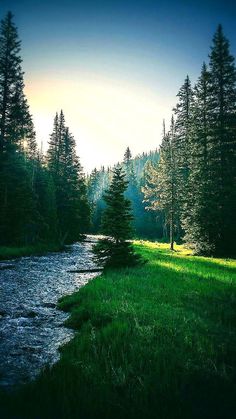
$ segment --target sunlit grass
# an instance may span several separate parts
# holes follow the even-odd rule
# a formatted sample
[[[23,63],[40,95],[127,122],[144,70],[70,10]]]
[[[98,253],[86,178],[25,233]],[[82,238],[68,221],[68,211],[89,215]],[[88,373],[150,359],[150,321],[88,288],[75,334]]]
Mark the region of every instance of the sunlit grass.
[[[61,360],[54,368],[43,373],[37,382],[27,387],[15,396],[13,402],[19,418],[119,418],[197,419],[201,417],[209,419],[232,419],[235,411],[236,345],[236,260],[230,260],[206,258],[193,256],[190,251],[182,246],[176,246],[176,252],[169,251],[167,244],[143,242],[135,242],[136,249],[148,262],[143,266],[107,272],[92,281],[78,292],[62,299],[59,304],[60,308],[71,313],[67,325],[78,330],[74,339],[62,349]]]
[[[233,277],[235,277],[236,263],[236,259],[225,259],[201,257],[193,256],[192,252],[183,245],[175,245],[175,252],[170,252],[168,244],[148,242],[136,241],[135,245],[145,257],[149,258],[149,264],[167,268],[178,272],[182,272],[185,274],[192,274],[196,273],[197,276],[203,278],[219,278],[222,280],[230,281],[233,279],[228,275],[228,271],[232,273]],[[153,258],[153,250],[157,251],[161,257]],[[150,255],[152,256],[150,261]]]

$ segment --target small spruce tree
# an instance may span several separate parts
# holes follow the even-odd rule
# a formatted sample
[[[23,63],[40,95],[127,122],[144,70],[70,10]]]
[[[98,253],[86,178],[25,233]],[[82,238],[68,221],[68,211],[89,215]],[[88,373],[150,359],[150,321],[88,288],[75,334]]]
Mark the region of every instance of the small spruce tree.
[[[135,265],[141,262],[141,259],[139,255],[135,254],[132,244],[129,240],[132,236],[132,230],[131,223],[133,218],[131,212],[131,203],[124,195],[128,185],[128,183],[125,179],[125,174],[121,167],[119,166],[114,169],[111,184],[107,192],[105,193],[104,198],[106,205],[102,219],[102,231],[107,237],[100,240],[98,242],[93,249],[96,260],[106,268],[111,267],[115,267],[115,268]]]

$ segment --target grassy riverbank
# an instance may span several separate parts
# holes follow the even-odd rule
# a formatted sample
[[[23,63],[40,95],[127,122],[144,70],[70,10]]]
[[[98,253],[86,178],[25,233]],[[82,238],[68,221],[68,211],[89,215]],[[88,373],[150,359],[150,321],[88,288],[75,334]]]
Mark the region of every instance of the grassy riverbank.
[[[171,254],[166,245],[145,242],[136,244],[138,251],[148,260],[147,264],[141,267],[108,272],[92,281],[77,293],[62,299],[59,304],[60,309],[72,312],[67,325],[79,330],[74,339],[62,349],[60,362],[50,370],[46,370],[35,383],[24,388],[14,396],[9,396],[2,401],[3,417],[21,418],[66,419],[82,418],[137,419],[156,418],[161,419],[182,418],[233,419],[235,410],[236,346],[236,261],[229,260],[194,257],[181,246],[177,247],[177,252]]]
[[[48,252],[52,252],[62,250],[62,246],[58,244],[38,244],[36,245],[30,246],[14,247],[10,247],[0,246],[0,260],[6,260],[13,259],[19,257],[35,255],[40,255],[44,254]]]

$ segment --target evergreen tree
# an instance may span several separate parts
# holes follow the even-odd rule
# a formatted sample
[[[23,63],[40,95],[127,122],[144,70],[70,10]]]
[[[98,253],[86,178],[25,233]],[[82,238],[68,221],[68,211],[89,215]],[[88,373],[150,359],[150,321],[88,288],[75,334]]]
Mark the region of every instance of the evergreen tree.
[[[36,162],[35,173],[35,179],[34,183],[35,191],[37,199],[37,208],[40,215],[39,236],[41,241],[45,243],[54,243],[58,242],[58,224],[57,215],[56,196],[55,185],[52,177],[47,168],[43,166],[40,159]]]
[[[165,130],[162,144],[160,150],[160,162],[158,168],[158,176],[159,180],[158,183],[159,192],[160,206],[164,212],[166,222],[169,227],[170,249],[174,251],[174,233],[178,226],[179,217],[178,206],[176,183],[177,178],[176,162],[175,153],[175,130],[174,119],[172,115],[171,128],[169,133],[165,135]]]
[[[21,66],[20,47],[21,43],[18,37],[17,29],[13,21],[13,16],[10,11],[1,23],[0,34],[0,156],[6,151],[12,148],[22,148],[23,141],[29,141],[29,149],[35,148],[36,144],[32,122],[24,92],[23,72]]]
[[[175,142],[174,146],[175,150],[176,170],[176,179],[175,179],[178,197],[177,198],[179,204],[181,223],[185,219],[188,212],[188,201],[189,187],[188,182],[190,170],[191,149],[190,142],[190,132],[192,120],[193,93],[189,77],[187,76],[177,95],[179,100],[174,110],[175,118]]]
[[[222,27],[219,26],[214,37],[210,57],[210,72],[203,66],[202,73],[195,89],[195,95],[194,116],[191,129],[191,143],[192,157],[189,189],[191,193],[189,203],[191,210],[187,215],[185,222],[186,239],[199,253],[219,255],[236,255],[236,246],[233,237],[236,232],[235,214],[236,210],[236,192],[235,187],[236,179],[236,74],[234,60],[229,51],[229,43],[223,34]]]
[[[36,200],[36,196],[32,189],[31,183],[30,172],[27,161],[25,161],[24,156],[20,153],[7,154],[7,155],[1,165],[1,170],[0,193],[1,197],[0,206],[0,240],[2,245],[18,245],[16,246],[32,244],[35,243],[38,237],[39,214],[37,210]]]
[[[143,196],[143,200],[145,207],[146,212],[153,214],[155,215],[155,221],[152,217],[151,222],[151,227],[153,231],[155,224],[155,232],[154,237],[158,237],[166,239],[168,238],[167,227],[168,227],[166,222],[164,213],[160,205],[160,192],[158,187],[159,183],[159,175],[158,166],[151,161],[147,161],[144,171],[142,190]]]
[[[125,164],[129,164],[131,160],[132,156],[131,152],[129,147],[127,147],[124,154],[124,162]]]
[[[129,200],[125,198],[124,193],[129,183],[125,179],[125,174],[121,167],[116,167],[113,172],[113,178],[109,189],[105,194],[104,199],[107,205],[104,212],[102,220],[102,231],[108,237],[99,241],[94,247],[94,253],[98,261],[106,267],[119,267],[137,264],[140,260],[139,256],[134,253],[132,243],[128,241],[132,236],[132,232],[131,223],[132,219],[131,210],[131,205]]]
[[[127,189],[125,193],[125,197],[130,200],[133,217],[132,225],[135,233],[139,233],[142,225],[143,221],[142,217],[145,212],[143,207],[142,198],[142,194],[138,184],[137,178],[134,170],[134,166],[131,152],[128,146],[124,154],[124,158],[123,162],[124,170],[126,174],[126,179],[128,183]]]
[[[191,210],[187,214],[183,224],[185,232],[185,240],[194,248],[196,253],[212,253],[211,238],[211,231],[214,221],[214,213],[217,206],[217,197],[214,192],[210,170],[211,163],[210,160],[210,142],[209,142],[211,131],[211,114],[210,99],[211,95],[210,88],[210,74],[205,63],[203,63],[201,74],[194,90],[193,120],[191,127],[191,157],[189,183],[188,204]]]
[[[80,162],[75,150],[76,146],[74,138],[67,127],[66,129],[64,139],[62,162],[62,178],[66,187],[64,196],[68,197],[64,202],[63,214],[64,220],[64,226],[67,219],[67,228],[70,233],[70,241],[74,241],[82,233],[86,232],[89,226],[90,218],[90,210],[87,197],[87,191],[85,179]]]
[[[78,157],[75,150],[76,146],[74,138],[69,131],[65,124],[65,118],[62,110],[59,116],[55,114],[53,131],[50,137],[48,153],[47,154],[48,168],[52,176],[55,186],[57,207],[58,227],[61,242],[72,242],[79,239],[84,232],[88,229],[90,220],[90,210],[87,197],[86,183]]]
[[[58,161],[58,157],[59,151],[58,153],[59,147],[59,126],[58,128],[59,122],[58,114],[57,112],[54,119],[52,135],[51,133],[50,138],[50,139],[48,143],[47,158],[47,162],[48,168],[53,175],[58,175],[58,165],[59,167]]]
[[[131,201],[133,216],[132,226],[136,234],[140,237],[162,237],[162,220],[152,211],[147,212],[145,209],[144,196],[142,190],[141,190],[145,183],[144,175],[145,164],[150,161],[155,165],[159,159],[159,152],[156,150],[133,157],[129,148],[127,155],[124,158],[122,166],[126,174],[126,178],[129,182],[127,189],[124,196]],[[92,232],[97,233],[101,233],[101,219],[102,213],[105,207],[105,202],[103,198],[104,193],[111,183],[111,175],[112,171],[109,168],[105,170],[103,166],[101,169],[92,172],[88,180],[88,192],[89,200],[92,206]]]
[[[34,177],[34,164],[28,160],[33,160],[36,156],[36,143],[34,130],[32,120],[24,93],[24,89],[23,72],[21,67],[20,46],[17,30],[13,22],[13,15],[9,12],[6,17],[2,20],[0,30],[0,228],[2,244],[26,244],[34,242],[38,237],[37,228],[39,216],[37,209],[35,192],[33,187]]]
[[[233,238],[236,233],[236,223],[235,219],[236,209],[236,129],[236,70],[233,56],[229,53],[229,43],[223,33],[221,25],[220,24],[214,36],[210,56],[210,85],[211,93],[210,97],[211,117],[210,156],[211,167],[209,168],[211,177],[214,181],[213,190],[218,199],[212,233],[211,240],[214,245],[216,254],[224,255],[236,254],[236,244]]]
[[[166,134],[165,129],[165,124],[164,126],[162,143],[160,149],[160,160],[157,166],[150,164],[147,168],[146,179],[146,183],[143,189],[145,200],[147,204],[146,208],[153,210],[162,214],[163,230],[163,237],[167,236],[167,231],[169,231],[170,248],[174,251],[174,239],[175,233],[178,233],[179,221],[179,213],[176,184],[177,174],[175,152],[175,132],[174,119],[172,116],[170,132]]]
[[[108,187],[109,177],[109,173],[104,170],[106,169],[98,170],[95,168],[91,173],[88,179],[88,199],[90,204],[91,212],[91,233],[100,233],[101,221],[102,213],[105,208],[105,202],[103,196],[104,190]]]

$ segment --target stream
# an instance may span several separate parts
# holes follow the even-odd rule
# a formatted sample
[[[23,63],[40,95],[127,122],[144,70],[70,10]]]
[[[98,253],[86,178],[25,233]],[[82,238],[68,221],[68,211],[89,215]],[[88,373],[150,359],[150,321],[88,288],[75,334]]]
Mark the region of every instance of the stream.
[[[0,270],[0,386],[9,389],[34,379],[40,371],[47,365],[51,365],[59,359],[59,353],[58,348],[73,337],[74,332],[63,325],[64,321],[68,318],[68,314],[56,309],[56,303],[61,296],[72,293],[76,291],[97,275],[96,273],[71,273],[70,270],[95,268],[91,253],[94,237],[88,236],[85,243],[77,243],[66,247],[66,251],[39,256],[24,257],[6,262],[1,262],[1,266],[8,265],[9,269]]]

